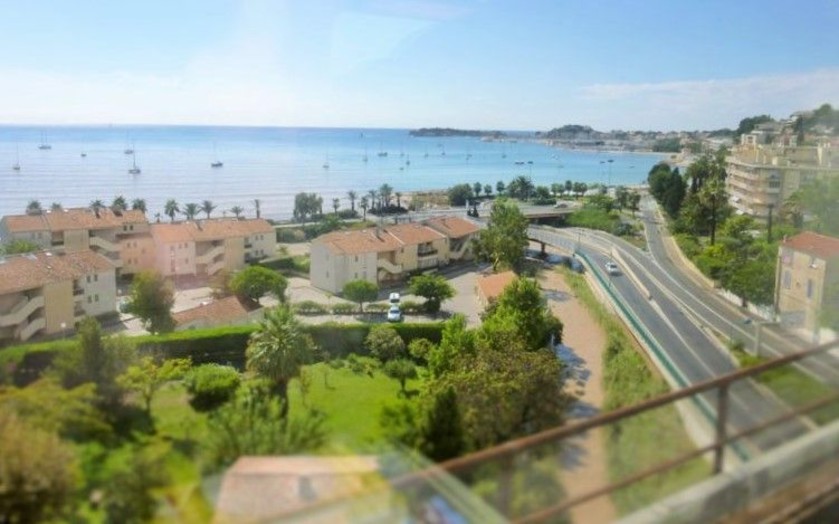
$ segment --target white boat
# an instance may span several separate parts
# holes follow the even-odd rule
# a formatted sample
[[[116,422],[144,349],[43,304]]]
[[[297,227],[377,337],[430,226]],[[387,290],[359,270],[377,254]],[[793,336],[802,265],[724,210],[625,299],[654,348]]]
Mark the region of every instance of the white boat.
[[[219,168],[223,167],[223,162],[219,160],[217,152],[216,144],[214,142],[214,154],[215,160],[210,164],[212,168]]]
[[[130,136],[126,135],[126,146],[123,152],[126,155],[130,155],[134,154],[134,148],[133,143],[129,142],[129,137]]]
[[[41,143],[38,147],[39,150],[50,150],[51,146],[48,142],[46,137],[46,133],[42,133],[42,138]]]
[[[136,161],[136,154],[132,154],[132,166],[128,171],[129,174],[133,174],[134,175],[139,174],[141,173],[141,169],[137,166]]]
[[[16,147],[16,162],[12,165],[12,169],[15,171],[20,171],[19,153],[19,149],[20,148]]]

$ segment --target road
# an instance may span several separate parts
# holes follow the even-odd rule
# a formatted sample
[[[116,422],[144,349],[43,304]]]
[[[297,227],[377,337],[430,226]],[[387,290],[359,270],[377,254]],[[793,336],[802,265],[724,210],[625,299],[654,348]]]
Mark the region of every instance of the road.
[[[640,260],[626,254],[630,247],[643,256],[643,252],[630,245],[623,246],[608,234],[603,236],[588,230],[533,227],[529,231],[531,238],[572,251],[576,250],[586,255],[615,292],[662,349],[675,367],[679,383],[686,385],[703,381],[737,370],[734,361],[712,341],[710,334],[700,328],[671,294],[664,270],[651,260]],[[730,427],[735,430],[744,430],[785,411],[784,406],[774,397],[752,382],[742,381],[731,386]],[[759,433],[750,438],[747,445],[753,451],[770,449],[805,432],[808,427],[803,421],[794,421]],[[613,248],[618,249],[631,270],[652,296],[652,300],[626,276],[608,276],[603,269]],[[716,395],[711,393],[702,397],[702,410],[712,417],[716,408]]]

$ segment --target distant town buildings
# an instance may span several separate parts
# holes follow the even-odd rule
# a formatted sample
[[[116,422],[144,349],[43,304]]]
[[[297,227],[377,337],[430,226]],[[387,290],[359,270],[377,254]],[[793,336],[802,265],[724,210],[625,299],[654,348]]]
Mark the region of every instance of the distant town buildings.
[[[814,180],[831,178],[839,176],[839,153],[830,139],[816,139],[816,145],[806,146],[798,144],[798,138],[788,123],[766,122],[757,126],[753,132],[742,135],[740,144],[732,149],[726,160],[726,186],[732,204],[738,213],[748,215],[763,223],[767,223],[770,212],[778,213],[784,203],[793,193]]]
[[[780,245],[776,276],[776,305],[782,324],[788,327],[802,329],[812,333],[819,332],[821,312],[828,308],[835,310],[839,307],[839,248],[839,239],[807,231],[784,240]]]
[[[314,286],[335,293],[340,292],[346,283],[353,280],[364,280],[375,283],[401,280],[411,273],[441,267],[455,261],[471,258],[471,239],[479,229],[473,222],[457,217],[444,217],[420,223],[411,223],[385,227],[333,232],[316,238],[311,245],[310,280]]]

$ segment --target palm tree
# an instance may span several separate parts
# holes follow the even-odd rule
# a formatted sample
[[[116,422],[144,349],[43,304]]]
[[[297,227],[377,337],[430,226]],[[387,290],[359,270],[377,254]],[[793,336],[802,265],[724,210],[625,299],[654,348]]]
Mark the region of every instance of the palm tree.
[[[205,213],[206,213],[208,220],[210,217],[211,213],[217,206],[212,203],[212,202],[208,200],[204,200],[201,205],[200,210]]]
[[[780,214],[782,221],[797,228],[801,228],[803,224],[804,209],[802,196],[803,196],[801,191],[794,191],[783,203],[780,212]]]
[[[358,197],[356,192],[352,190],[351,190],[347,192],[347,197],[350,201],[351,205],[351,210],[354,214],[355,210],[355,203]]]
[[[235,215],[236,219],[239,219],[244,210],[241,206],[237,205],[232,207],[229,211]]]
[[[400,192],[395,192],[395,195],[397,203],[397,207],[401,207],[401,201],[402,193]]]
[[[724,180],[718,176],[704,182],[699,191],[699,197],[701,204],[710,210],[710,245],[714,246],[715,242],[719,206],[725,203],[727,194]]]
[[[332,201],[332,205],[334,213],[335,214],[337,215],[339,207],[340,207],[340,199],[338,198],[333,198]]]
[[[253,202],[255,207],[255,211],[256,217],[257,219],[261,218],[260,205],[260,200],[258,199],[254,199]]]
[[[51,205],[51,210],[54,212],[61,211],[63,208],[62,204],[59,202],[53,202]]]
[[[160,223],[161,217],[161,212],[160,214],[159,212],[155,214],[155,218],[157,223]]]
[[[178,204],[175,199],[170,199],[165,203],[164,210],[165,214],[170,217],[170,222],[174,222],[175,215],[181,212]]]
[[[37,200],[30,200],[26,208],[26,214],[31,215],[36,215],[41,214],[43,210],[39,201]]]
[[[198,204],[194,203],[187,203],[182,213],[186,216],[187,220],[194,220],[195,217],[201,209]]]
[[[105,206],[102,200],[97,199],[91,202],[89,207],[94,213],[97,218],[101,217],[100,216],[100,212]]]
[[[283,402],[281,417],[287,420],[288,412],[288,385],[291,380],[299,375],[302,366],[313,360],[314,344],[311,338],[304,330],[303,326],[294,316],[288,305],[281,305],[271,310],[268,310],[257,328],[251,335],[246,352],[246,365],[248,370],[264,377],[272,383],[272,390],[279,395]]]
[[[143,212],[141,213],[146,213],[147,209],[146,201],[143,199],[139,198],[132,200],[132,207],[131,205],[132,210],[137,210]]]
[[[375,190],[370,190],[369,189],[368,194],[370,200],[370,204],[371,208],[375,210],[377,206],[378,192]]]
[[[127,209],[128,205],[126,200],[124,196],[120,195],[114,198],[111,205],[111,209],[117,212],[123,211]]]
[[[366,196],[365,196],[360,199],[360,207],[362,208],[363,212],[363,219],[366,220],[366,216],[369,205],[368,197]]]
[[[386,183],[381,185],[379,189],[379,194],[381,195],[382,203],[382,207],[388,207],[393,194],[393,188]]]

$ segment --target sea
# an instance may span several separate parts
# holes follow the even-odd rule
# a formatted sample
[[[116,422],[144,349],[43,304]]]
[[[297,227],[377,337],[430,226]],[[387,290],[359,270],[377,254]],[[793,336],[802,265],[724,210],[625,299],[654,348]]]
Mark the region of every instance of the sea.
[[[492,185],[522,175],[531,177],[536,186],[568,181],[631,185],[643,183],[650,168],[664,157],[658,154],[575,150],[552,147],[534,140],[532,134],[512,132],[504,141],[487,141],[474,137],[412,137],[408,129],[175,126],[0,126],[0,216],[23,213],[29,200],[38,200],[45,209],[55,202],[65,207],[86,206],[97,198],[108,204],[117,196],[146,199],[149,219],[162,212],[167,199],[174,199],[180,204],[210,200],[217,206],[215,217],[227,213],[234,206],[245,208],[245,216],[255,216],[254,200],[259,198],[262,217],[282,220],[291,218],[295,193],[311,191],[324,197],[324,210],[331,210],[333,197],[341,199],[341,208],[350,208],[347,192],[353,190],[360,196],[387,183],[400,193],[441,189],[460,183]],[[136,162],[140,174],[128,173]],[[214,161],[222,161],[223,167],[210,167]],[[49,143],[50,149],[38,148]]]

